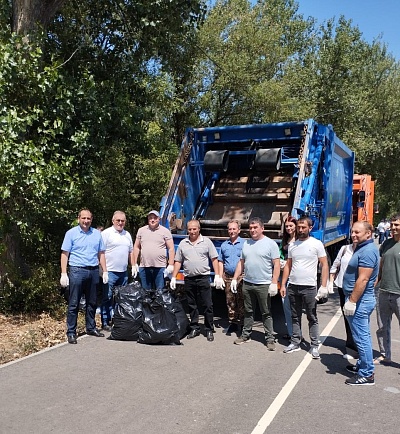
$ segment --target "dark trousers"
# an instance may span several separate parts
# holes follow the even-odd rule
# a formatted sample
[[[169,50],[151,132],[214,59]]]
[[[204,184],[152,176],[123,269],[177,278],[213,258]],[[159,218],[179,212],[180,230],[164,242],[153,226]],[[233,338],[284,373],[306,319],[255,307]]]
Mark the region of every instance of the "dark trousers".
[[[352,350],[357,352],[357,347],[354,341],[349,323],[346,316],[345,317],[343,309],[346,299],[346,297],[344,293],[342,288],[338,287],[338,291],[340,299],[340,305],[342,312],[344,320],[346,333],[346,348],[350,348]]]
[[[79,304],[82,294],[84,294],[86,299],[86,331],[92,331],[96,329],[95,317],[96,309],[97,287],[99,280],[99,268],[89,269],[71,266],[69,269],[69,301],[67,315],[67,335],[75,335],[76,333]]]
[[[288,292],[291,308],[293,332],[291,342],[296,345],[300,345],[302,337],[301,323],[303,304],[304,304],[308,321],[311,346],[319,346],[319,332],[317,315],[316,310],[316,301],[315,297],[317,293],[317,289],[313,286],[309,286],[289,284],[288,287]]]
[[[204,323],[206,331],[214,331],[213,320],[213,312],[212,293],[210,283],[209,276],[196,276],[192,277],[185,277],[184,282],[184,287],[189,308],[190,324],[191,329],[199,330],[199,323],[199,315],[198,304],[199,302],[204,309]]]

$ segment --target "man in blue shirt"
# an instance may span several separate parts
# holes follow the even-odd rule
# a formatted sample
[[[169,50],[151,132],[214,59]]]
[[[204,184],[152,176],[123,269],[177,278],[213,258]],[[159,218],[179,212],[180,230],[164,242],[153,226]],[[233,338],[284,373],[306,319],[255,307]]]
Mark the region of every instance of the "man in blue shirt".
[[[81,209],[78,215],[78,226],[71,229],[66,232],[61,248],[61,276],[60,283],[63,288],[69,285],[69,299],[67,317],[67,337],[70,344],[77,344],[76,333],[79,304],[82,294],[85,294],[86,302],[86,333],[93,336],[100,337],[104,337],[104,334],[99,332],[95,322],[97,286],[99,279],[99,262],[103,271],[103,283],[108,284],[108,274],[104,255],[105,249],[104,243],[101,236],[101,232],[91,227],[92,219],[92,213],[87,209]],[[69,269],[69,273],[67,275],[67,265]]]
[[[223,242],[221,246],[218,258],[219,266],[219,275],[222,278],[215,283],[217,289],[225,289],[226,301],[228,312],[229,326],[225,334],[229,335],[235,328],[243,326],[244,306],[242,289],[243,283],[242,275],[238,277],[237,288],[232,291],[231,282],[237,265],[240,259],[244,241],[239,235],[241,226],[239,220],[231,220],[228,224],[228,229],[229,239]]]
[[[354,378],[349,378],[344,382],[348,385],[356,386],[361,385],[374,385],[374,369],[372,343],[370,328],[370,316],[375,306],[374,284],[378,276],[379,262],[379,252],[372,239],[373,227],[367,222],[359,221],[353,224],[351,236],[353,241],[357,246],[352,257],[349,262],[343,278],[343,289],[346,299],[343,310],[350,325],[351,331],[359,353],[359,358],[356,365],[350,365],[346,367],[347,371],[355,374]]]

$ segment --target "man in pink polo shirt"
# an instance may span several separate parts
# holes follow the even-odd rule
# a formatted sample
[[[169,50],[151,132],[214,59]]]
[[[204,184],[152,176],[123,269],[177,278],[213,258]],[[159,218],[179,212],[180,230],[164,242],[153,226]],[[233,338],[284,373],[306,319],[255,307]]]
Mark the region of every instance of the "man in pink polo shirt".
[[[133,250],[133,259],[132,274],[134,278],[139,274],[143,289],[152,289],[161,292],[165,286],[164,277],[164,272],[171,274],[173,270],[174,259],[175,255],[174,245],[171,232],[160,224],[160,218],[159,213],[155,210],[148,212],[148,225],[142,227],[138,230]],[[140,266],[137,262],[140,253]]]

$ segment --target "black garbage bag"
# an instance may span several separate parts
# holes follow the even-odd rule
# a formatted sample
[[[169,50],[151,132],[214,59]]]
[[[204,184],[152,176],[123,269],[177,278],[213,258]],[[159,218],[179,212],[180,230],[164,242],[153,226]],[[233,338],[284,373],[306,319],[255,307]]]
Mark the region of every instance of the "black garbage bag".
[[[114,288],[115,305],[114,310],[114,324],[109,339],[114,340],[126,340],[130,341],[137,340],[139,331],[142,326],[143,317],[142,306],[142,302],[146,294],[145,292],[137,282],[131,284],[126,286],[121,286]]]
[[[171,339],[176,340],[175,336],[177,335],[179,331],[175,315],[172,311],[168,310],[160,301],[160,296],[148,297],[142,302],[142,308],[143,316],[142,327],[139,331],[138,343],[155,344],[170,343]]]
[[[162,295],[162,301],[164,306],[175,315],[176,320],[178,328],[178,330],[175,336],[176,340],[180,340],[187,334],[189,330],[190,322],[181,303],[177,297],[173,294],[169,292],[164,292]]]

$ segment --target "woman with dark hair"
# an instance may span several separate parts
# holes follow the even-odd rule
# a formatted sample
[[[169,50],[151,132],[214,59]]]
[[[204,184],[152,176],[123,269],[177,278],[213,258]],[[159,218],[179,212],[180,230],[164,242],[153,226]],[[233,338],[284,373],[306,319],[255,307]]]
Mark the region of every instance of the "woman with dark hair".
[[[297,220],[293,217],[289,215],[284,223],[284,231],[280,247],[281,259],[281,271],[284,267],[285,266],[288,254],[288,246],[296,240],[296,228]],[[287,335],[284,336],[285,338],[290,339],[292,332],[292,324],[290,303],[289,298],[286,293],[286,297],[282,297],[283,308],[287,330]]]

